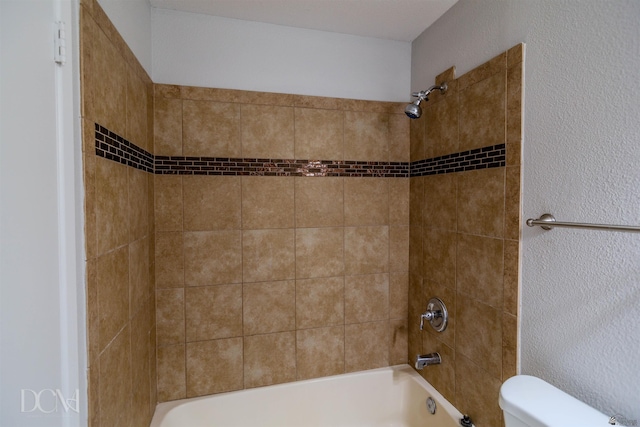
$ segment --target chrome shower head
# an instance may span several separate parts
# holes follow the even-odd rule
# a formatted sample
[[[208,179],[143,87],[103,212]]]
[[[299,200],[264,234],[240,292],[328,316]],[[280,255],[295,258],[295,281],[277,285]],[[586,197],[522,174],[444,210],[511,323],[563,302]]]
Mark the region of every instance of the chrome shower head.
[[[408,117],[412,119],[416,119],[420,117],[422,113],[422,110],[420,106],[421,99],[419,99],[407,105],[405,109],[405,113]]]
[[[405,113],[408,117],[412,119],[416,119],[420,117],[422,112],[420,104],[423,100],[428,102],[428,97],[430,93],[434,90],[440,90],[443,94],[447,89],[447,84],[443,83],[442,85],[435,85],[425,90],[418,92],[412,93],[412,96],[419,98],[406,106]]]

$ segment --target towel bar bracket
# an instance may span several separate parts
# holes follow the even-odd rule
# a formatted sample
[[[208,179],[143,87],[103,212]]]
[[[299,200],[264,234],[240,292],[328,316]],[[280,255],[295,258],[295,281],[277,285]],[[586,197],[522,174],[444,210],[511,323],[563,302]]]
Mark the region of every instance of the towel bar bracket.
[[[627,226],[619,225],[597,224],[580,223],[570,222],[558,222],[553,215],[546,213],[541,216],[537,219],[527,219],[526,224],[530,227],[539,226],[546,231],[556,227],[577,228],[613,231],[640,232],[640,226]]]

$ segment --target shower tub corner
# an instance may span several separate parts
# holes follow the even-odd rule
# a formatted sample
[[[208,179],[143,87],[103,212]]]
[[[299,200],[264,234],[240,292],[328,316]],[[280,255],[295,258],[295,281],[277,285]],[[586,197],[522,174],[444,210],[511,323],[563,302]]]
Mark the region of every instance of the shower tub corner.
[[[150,427],[209,427],[213,426],[236,427],[258,426],[267,427],[298,427],[303,426],[326,427],[354,426],[417,427],[457,427],[462,414],[433,387],[408,365],[397,365],[389,367],[237,391],[161,403],[156,408]],[[435,401],[436,407],[435,414],[431,414],[427,408],[427,400],[430,396]]]

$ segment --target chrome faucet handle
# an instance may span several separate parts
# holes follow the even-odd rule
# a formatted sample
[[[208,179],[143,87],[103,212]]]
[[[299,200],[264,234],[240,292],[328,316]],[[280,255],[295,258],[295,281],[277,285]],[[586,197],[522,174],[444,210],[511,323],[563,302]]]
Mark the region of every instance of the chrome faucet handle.
[[[425,320],[429,322],[434,329],[438,332],[442,332],[446,329],[448,321],[448,312],[443,301],[435,297],[430,299],[425,312],[420,317],[420,330],[423,331]]]
[[[425,313],[421,314],[420,319],[420,330],[422,331],[424,327],[424,322],[426,319],[426,321],[430,322],[437,317],[441,317],[442,313],[441,312],[427,311]]]

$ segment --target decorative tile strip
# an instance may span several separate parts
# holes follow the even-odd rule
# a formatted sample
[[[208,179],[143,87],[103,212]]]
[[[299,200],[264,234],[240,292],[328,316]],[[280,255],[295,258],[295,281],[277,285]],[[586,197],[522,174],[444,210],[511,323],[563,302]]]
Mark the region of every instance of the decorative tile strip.
[[[386,177],[409,177],[409,164],[405,162],[377,162],[355,161],[288,159],[235,158],[184,157],[180,156],[155,156],[155,174],[205,175],[260,176],[313,176]]]
[[[505,166],[506,151],[505,144],[490,146],[413,162],[378,162],[372,161],[285,159],[172,156],[155,156],[100,125],[95,124],[95,143],[96,155],[148,172],[158,174],[192,175],[257,176],[313,176],[346,177],[396,177],[401,178],[450,173]]]
[[[154,156],[150,153],[111,131],[96,123],[95,126],[95,145],[96,155],[136,168],[147,172],[154,173]]]
[[[504,167],[506,163],[506,149],[505,144],[499,144],[465,151],[413,162],[410,165],[410,176],[415,177],[439,174],[443,174],[490,168]]]

